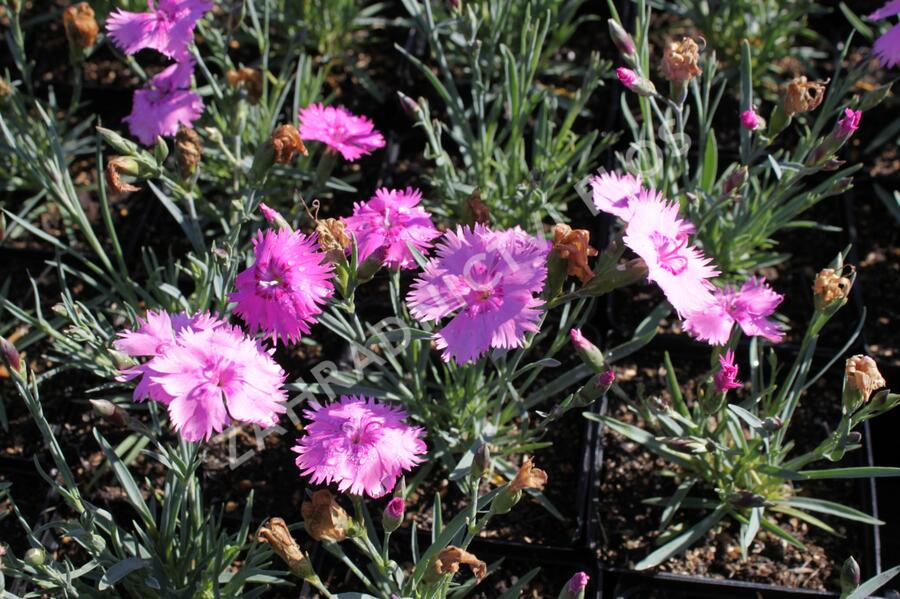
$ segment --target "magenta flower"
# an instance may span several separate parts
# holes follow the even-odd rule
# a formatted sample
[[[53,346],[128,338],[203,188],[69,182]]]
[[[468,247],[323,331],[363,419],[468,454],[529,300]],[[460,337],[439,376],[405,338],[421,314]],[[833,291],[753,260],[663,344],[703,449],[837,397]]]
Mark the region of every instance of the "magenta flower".
[[[368,202],[355,204],[352,216],[343,219],[346,225],[347,231],[355,236],[358,246],[358,259],[360,263],[381,248],[385,248],[386,252],[384,263],[391,268],[416,268],[416,263],[407,243],[425,255],[431,246],[431,241],[441,234],[434,226],[430,216],[419,204],[423,198],[421,192],[409,187],[405,190],[379,188]]]
[[[385,509],[385,514],[389,517],[395,520],[400,520],[404,517],[405,509],[405,500],[401,497],[393,497],[387,505]]]
[[[167,405],[172,424],[185,440],[192,442],[207,439],[233,421],[257,424],[264,428],[276,424],[279,414],[285,412],[286,393],[282,389],[286,376],[272,357],[259,343],[245,336],[239,327],[224,325],[199,331],[189,328],[182,330],[173,344],[153,360],[152,382],[161,386],[164,392],[172,398]]]
[[[230,300],[237,303],[235,311],[244,321],[252,332],[258,329],[272,336],[276,342],[279,336],[286,342],[296,342],[302,335],[310,333],[310,325],[317,323],[315,316],[322,312],[321,307],[333,292],[331,264],[326,262],[324,253],[319,250],[314,238],[287,229],[259,231],[254,241],[255,260],[252,266],[238,274],[235,280],[236,291],[230,295]]]
[[[760,127],[762,123],[761,119],[754,109],[751,108],[741,113],[741,123],[744,129],[750,130],[754,130]]]
[[[358,495],[367,494],[375,499],[393,490],[399,476],[421,462],[427,449],[423,440],[424,430],[404,424],[406,413],[401,409],[378,403],[372,398],[342,396],[339,401],[324,406],[314,402],[310,403],[311,409],[304,411],[305,416],[312,421],[306,428],[306,435],[300,438],[293,450],[297,453],[296,464],[304,476],[311,475],[311,483],[337,483],[339,491]]]
[[[714,345],[723,345],[727,343],[734,323],[738,323],[745,334],[749,336],[761,336],[777,344],[783,339],[783,332],[780,324],[769,318],[783,300],[783,296],[772,290],[764,279],[749,278],[739,289],[728,287],[714,291],[714,303],[701,310],[686,313],[684,317],[684,329],[698,339]]]
[[[129,129],[145,146],[154,144],[158,136],[171,136],[176,134],[180,124],[191,128],[193,122],[199,118],[203,110],[203,103],[199,95],[186,89],[190,86],[193,63],[189,58],[168,67],[152,78],[145,87],[134,92],[132,113],[123,120],[128,123]]]
[[[741,388],[742,382],[737,379],[739,369],[734,362],[734,355],[733,351],[729,350],[724,355],[719,355],[720,369],[714,376],[714,381],[716,388],[719,392],[724,393],[731,389],[736,389]]]
[[[385,141],[381,133],[374,129],[373,123],[367,117],[354,115],[343,107],[326,107],[317,103],[300,110],[300,135],[303,140],[313,140],[323,142],[329,152],[339,152],[347,161],[353,161],[385,145]]]
[[[110,14],[106,23],[108,34],[118,48],[130,55],[146,48],[154,49],[172,59],[181,60],[187,55],[187,48],[192,39],[196,23],[207,12],[212,9],[212,3],[206,0],[159,0],[158,6],[154,7],[153,0],[148,0],[148,12],[138,13],[124,11],[120,9]]]
[[[474,228],[460,227],[445,234],[433,258],[413,285],[407,298],[412,315],[422,321],[438,321],[452,314],[452,320],[435,335],[437,347],[444,350],[442,356],[446,362],[452,358],[460,365],[479,358],[491,348],[507,348],[522,347],[526,332],[537,332],[541,314],[538,309],[543,303],[537,296],[542,289],[547,275],[546,262],[551,246],[548,241],[529,235],[519,228],[495,232],[477,223]]]
[[[613,173],[604,173],[591,179],[593,205],[599,210],[614,215],[627,222],[631,219],[633,211],[630,206],[630,201],[643,190],[641,183],[636,177],[630,174],[620,175]]]
[[[167,349],[176,343],[176,337],[183,331],[188,329],[198,331],[215,328],[224,324],[222,321],[205,313],[198,314],[192,317],[182,313],[172,315],[162,310],[158,312],[148,311],[143,319],[139,318],[137,330],[121,331],[118,335],[118,339],[113,343],[116,349],[132,357],[149,357],[148,361],[121,371],[121,380],[126,381],[141,377],[133,393],[133,400],[140,401],[148,398],[167,405],[172,398],[161,386],[153,382],[154,366],[156,359],[165,353]]]
[[[634,85],[638,82],[640,78],[633,70],[623,67],[616,68],[617,77],[624,86],[630,90],[633,89]]]
[[[847,109],[845,109],[843,118],[839,119],[837,123],[837,130],[835,134],[838,139],[847,139],[857,130],[862,116],[862,112],[858,110]]]
[[[892,27],[888,32],[878,38],[873,45],[873,52],[879,59],[882,65],[887,68],[891,68],[900,63],[900,23]],[[900,0],[889,0],[885,5],[867,17],[871,21],[879,20],[900,14]]]
[[[709,259],[705,258],[701,251],[688,243],[688,237],[694,230],[693,224],[678,217],[678,206],[664,199],[659,193],[651,192],[642,193],[631,201],[633,214],[623,239],[626,245],[646,262],[648,269],[648,279],[659,286],[679,315],[701,310],[713,303],[714,299],[711,292],[714,288],[709,279],[719,274]]]
[[[263,216],[267,223],[271,225],[276,224],[279,218],[280,218],[280,214],[274,209],[273,209],[266,204],[261,202],[259,205],[259,208]]]
[[[568,582],[566,586],[567,599],[574,599],[580,596],[580,595],[587,586],[590,579],[589,575],[582,571],[575,574]]]

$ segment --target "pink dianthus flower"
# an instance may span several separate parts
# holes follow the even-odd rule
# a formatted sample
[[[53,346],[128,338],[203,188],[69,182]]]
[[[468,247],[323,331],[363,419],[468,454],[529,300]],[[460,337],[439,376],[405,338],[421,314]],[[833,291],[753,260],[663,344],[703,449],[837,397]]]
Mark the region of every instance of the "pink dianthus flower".
[[[140,13],[130,12],[119,9],[109,15],[106,26],[110,39],[124,52],[130,55],[146,48],[150,48],[179,61],[187,55],[187,48],[192,39],[194,29],[198,20],[207,12],[212,9],[212,2],[205,0],[160,0],[155,8],[152,0],[148,0],[148,12]]]
[[[230,300],[237,303],[235,311],[244,321],[252,332],[259,329],[276,338],[281,337],[284,341],[296,342],[302,335],[310,333],[310,325],[314,324],[323,304],[333,291],[331,266],[315,242],[315,237],[308,237],[298,232],[287,229],[274,230],[258,231],[254,241],[255,261],[250,267],[238,274],[235,280],[236,291],[230,295]]]
[[[779,323],[769,318],[783,300],[783,296],[773,291],[764,279],[749,278],[740,289],[728,287],[714,291],[714,303],[702,310],[686,313],[684,317],[684,329],[696,338],[714,345],[723,345],[727,343],[734,323],[738,323],[745,334],[749,336],[762,336],[776,344],[783,339],[783,332]]]
[[[368,202],[355,204],[352,216],[343,219],[348,233],[354,233],[358,246],[358,259],[360,263],[381,248],[387,250],[384,262],[389,268],[416,268],[416,263],[407,243],[425,255],[431,246],[431,241],[441,234],[434,226],[431,217],[419,204],[422,198],[421,192],[408,187],[404,190],[380,188]]]
[[[304,476],[311,475],[311,483],[336,483],[340,491],[360,496],[364,494],[377,498],[393,490],[399,476],[420,463],[427,449],[423,439],[423,429],[405,424],[406,413],[401,409],[382,404],[371,398],[350,396],[342,396],[339,401],[326,405],[312,402],[304,414],[311,422],[293,450],[297,453],[296,464]]]
[[[347,161],[353,161],[385,145],[385,141],[381,133],[374,129],[373,123],[364,116],[356,116],[343,107],[323,106],[320,102],[299,110],[300,135],[303,140],[315,140],[325,144],[328,151],[339,152]]]
[[[630,201],[643,190],[641,183],[635,176],[630,174],[620,175],[616,173],[604,173],[591,179],[593,205],[599,210],[616,216],[626,222],[630,221],[633,211],[630,206]]]
[[[843,111],[843,118],[839,119],[837,123],[837,130],[835,134],[838,139],[845,139],[850,137],[858,129],[862,114],[861,111],[848,108]]]
[[[152,145],[158,136],[171,136],[176,134],[180,124],[190,128],[193,122],[199,118],[203,110],[203,102],[198,94],[188,89],[194,63],[189,58],[184,61],[171,65],[152,78],[145,87],[134,92],[132,113],[123,120],[128,124],[130,132],[145,145]]]
[[[723,393],[729,390],[741,388],[742,382],[737,379],[739,370],[734,361],[734,355],[733,351],[729,350],[724,355],[719,355],[720,369],[714,376],[714,382],[717,390]]]
[[[422,321],[437,321],[452,315],[451,321],[435,334],[436,343],[445,361],[452,359],[458,364],[476,360],[491,348],[507,348],[522,347],[526,333],[537,331],[541,313],[538,308],[544,303],[537,296],[542,289],[547,275],[546,262],[551,246],[548,241],[529,235],[519,228],[495,232],[477,223],[474,228],[462,227],[447,232],[437,247],[436,254],[413,285],[407,299],[412,315]]]
[[[665,200],[658,192],[648,191],[642,193],[631,201],[632,215],[622,241],[644,260],[648,268],[648,279],[659,286],[679,315],[701,310],[713,303],[711,278],[719,274],[716,269],[700,250],[688,243],[688,237],[694,230],[694,225],[678,216],[678,205]]]
[[[887,68],[891,68],[900,63],[900,24],[896,24],[884,34],[877,39],[873,46],[873,52],[878,58],[882,65]],[[889,0],[885,5],[867,17],[871,21],[883,19],[900,14],[900,0]]]

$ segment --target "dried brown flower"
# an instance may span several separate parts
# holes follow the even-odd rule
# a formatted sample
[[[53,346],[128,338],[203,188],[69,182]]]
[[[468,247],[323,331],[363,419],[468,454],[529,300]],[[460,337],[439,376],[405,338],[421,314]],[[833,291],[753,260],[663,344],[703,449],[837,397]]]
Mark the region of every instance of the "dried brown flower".
[[[265,526],[259,529],[256,540],[269,544],[274,552],[282,558],[288,566],[292,573],[301,578],[305,579],[315,576],[312,566],[308,557],[301,549],[291,534],[288,527],[282,518],[275,517],[269,519]]]
[[[817,274],[813,287],[814,294],[820,299],[825,306],[837,300],[844,300],[849,294],[852,284],[851,280],[842,273],[830,268],[825,268]]]
[[[845,366],[845,374],[847,381],[849,387],[858,391],[862,394],[863,402],[867,402],[873,392],[887,385],[886,381],[877,368],[877,364],[871,357],[863,355],[856,355],[847,360]]]
[[[283,164],[290,164],[298,153],[307,155],[308,151],[305,147],[295,126],[290,124],[285,124],[278,127],[273,133],[271,139],[271,143],[274,150],[274,159],[276,163]]]
[[[0,99],[6,98],[12,95],[13,91],[12,87],[6,79],[0,77]]]
[[[301,513],[304,521],[305,529],[314,540],[327,540],[337,542],[343,541],[347,537],[350,521],[348,514],[334,499],[331,493],[326,489],[315,491],[310,501],[304,501],[301,507]]]
[[[440,552],[434,562],[434,572],[438,577],[445,574],[454,574],[458,572],[461,565],[468,565],[476,579],[480,581],[487,575],[487,566],[485,562],[480,560],[473,554],[465,550],[455,546],[448,546]]]
[[[466,200],[466,207],[472,218],[472,222],[485,225],[491,225],[491,218],[490,211],[486,204],[482,201],[480,190],[476,189],[472,195]]]
[[[546,472],[540,469],[534,467],[532,460],[526,459],[509,485],[509,490],[515,492],[527,489],[543,490],[548,481],[548,476]]]
[[[694,40],[685,36],[680,42],[671,41],[665,50],[660,70],[664,78],[670,81],[681,83],[689,81],[702,72],[699,64],[700,47]]]
[[[819,106],[824,98],[827,81],[823,82],[809,82],[805,76],[801,76],[794,79],[787,84],[783,91],[783,106],[785,113],[789,116],[800,113],[804,113],[813,110]]]
[[[122,193],[139,191],[138,187],[124,182],[120,179],[120,175],[124,174],[136,177],[139,171],[137,163],[133,158],[121,156],[115,156],[107,161],[106,176],[109,187],[115,192]]]
[[[554,236],[553,243],[553,249],[559,257],[568,261],[567,274],[578,278],[584,285],[595,276],[588,263],[588,257],[597,256],[599,251],[589,245],[590,237],[589,231],[583,229],[573,230],[570,226],[561,223],[554,226],[553,231]]]
[[[86,50],[94,46],[99,29],[93,10],[86,1],[67,7],[63,14],[63,22],[65,33],[71,47],[80,50]]]
[[[263,89],[263,75],[261,70],[247,67],[242,67],[236,70],[231,68],[225,74],[228,85],[234,89],[244,89],[251,104],[257,104],[262,95]]]
[[[202,157],[202,142],[200,137],[195,130],[182,126],[179,130],[175,138],[175,158],[179,173],[182,179],[187,179],[195,173]]]

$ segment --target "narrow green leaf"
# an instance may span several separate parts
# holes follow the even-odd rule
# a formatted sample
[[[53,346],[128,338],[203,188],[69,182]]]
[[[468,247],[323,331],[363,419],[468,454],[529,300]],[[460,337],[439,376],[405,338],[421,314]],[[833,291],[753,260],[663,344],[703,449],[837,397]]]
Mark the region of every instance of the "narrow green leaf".
[[[868,580],[852,593],[843,599],[868,599],[874,593],[890,581],[900,573],[900,566],[896,566]]]
[[[832,515],[847,519],[861,522],[873,525],[882,525],[884,522],[859,510],[831,501],[806,497],[793,497],[781,502],[787,505],[805,510],[813,511]]]
[[[720,506],[705,518],[680,535],[654,551],[635,566],[638,571],[645,570],[657,566],[669,558],[683,551],[698,540],[717,524],[725,515],[727,510],[724,506]]]

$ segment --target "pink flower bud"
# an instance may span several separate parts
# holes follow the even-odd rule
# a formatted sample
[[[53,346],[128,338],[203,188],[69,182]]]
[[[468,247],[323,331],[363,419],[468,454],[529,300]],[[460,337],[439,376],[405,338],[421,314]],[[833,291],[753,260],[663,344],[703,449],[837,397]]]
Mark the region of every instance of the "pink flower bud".
[[[0,337],[0,352],[2,352],[3,359],[6,361],[10,369],[17,372],[21,371],[22,367],[20,355],[14,345],[4,337]]]
[[[405,511],[405,500],[401,497],[394,497],[387,505],[382,516],[382,524],[385,530],[390,533],[394,531],[399,527],[403,520]]]
[[[844,118],[840,119],[837,124],[838,126],[836,133],[837,139],[845,139],[850,137],[858,128],[862,114],[862,112],[857,110],[856,111],[848,108],[844,110]]]
[[[633,70],[623,67],[619,67],[616,71],[617,77],[622,84],[630,90],[632,90],[640,78]]]
[[[600,385],[605,386],[610,386],[615,380],[615,374],[614,370],[610,369],[598,375],[598,381]]]
[[[739,367],[734,363],[734,353],[730,350],[723,355],[719,357],[720,369],[718,373],[714,376],[714,380],[716,388],[720,393],[724,393],[731,389],[736,389],[742,387],[742,382],[737,379]]]
[[[570,599],[575,599],[581,595],[589,582],[590,578],[586,573],[582,571],[575,574],[568,582],[566,586],[566,597]]]
[[[748,130],[754,130],[759,128],[762,124],[762,120],[752,107],[751,108],[741,113],[741,123],[743,127]]]

